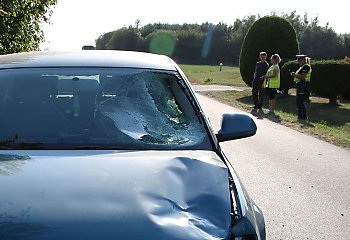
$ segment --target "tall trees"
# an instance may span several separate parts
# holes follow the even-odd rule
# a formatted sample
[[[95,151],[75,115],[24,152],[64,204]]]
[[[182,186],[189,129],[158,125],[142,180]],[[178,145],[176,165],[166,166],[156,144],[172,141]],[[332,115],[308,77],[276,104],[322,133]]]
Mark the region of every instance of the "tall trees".
[[[202,56],[202,51],[204,44],[204,34],[201,32],[197,30],[182,30],[178,32],[177,37],[177,41],[174,58],[178,61],[185,63],[198,64],[205,62],[203,59],[206,57]]]
[[[4,54],[24,51],[37,50],[40,42],[43,40],[43,32],[41,28],[41,22],[48,22],[51,14],[51,7],[56,5],[57,1],[58,0],[2,0],[0,2],[0,54]]]
[[[151,51],[150,44],[150,40],[158,32],[169,32],[174,36],[175,42],[175,48],[172,55],[178,62],[185,63],[216,64],[222,63],[230,65],[239,65],[239,57],[244,38],[250,28],[261,16],[250,15],[243,18],[235,20],[231,25],[224,23],[219,23],[215,25],[207,22],[202,24],[168,24],[160,23],[148,24],[144,26],[131,27],[121,29],[101,35],[96,41],[96,49],[126,49],[130,50],[139,49],[143,51]],[[294,11],[288,14],[284,13],[280,15],[284,19],[288,20],[295,30],[297,38],[300,44],[301,52],[309,55],[314,59],[336,59],[343,58],[350,55],[350,34],[337,34],[333,29],[328,26],[320,26],[319,22],[317,17],[311,19],[307,14],[299,15]],[[133,43],[141,42],[140,47],[136,47],[130,43],[126,44],[127,40],[121,40],[128,36],[139,39]],[[123,37],[120,37],[120,31],[124,31]],[[112,45],[111,39],[115,35]],[[127,31],[132,35],[126,35]],[[274,12],[272,15],[277,16]]]
[[[346,35],[337,34],[327,23],[326,26],[320,26],[318,17],[310,18],[306,12],[303,17],[297,14],[295,10],[289,14],[282,14],[283,17],[290,21],[296,32],[301,48],[301,52],[305,53],[309,55],[314,59],[336,59],[343,58],[347,54],[345,37]]]
[[[339,35],[331,28],[328,25],[324,26],[319,26],[319,22],[317,16],[308,24],[306,24],[301,35],[299,39],[301,47],[301,51],[306,53],[314,59],[338,59],[343,57],[343,44]]]
[[[172,57],[178,61],[184,63],[218,64],[222,62],[225,64],[238,65],[238,58],[243,40],[246,33],[255,20],[255,16],[248,16],[241,20],[237,20],[233,26],[222,23],[215,25],[209,23],[197,24],[164,24],[160,23],[148,24],[142,27],[137,28],[131,26],[102,34],[96,41],[96,49],[121,49],[134,50],[136,49],[148,52],[152,52],[151,41],[161,33],[169,33],[174,37],[175,43],[171,43],[175,48]],[[165,50],[164,46],[159,46]],[[159,43],[162,45],[166,43]]]
[[[250,28],[254,23],[255,22],[257,17],[254,15],[249,15],[251,16],[247,16],[242,19],[237,19],[234,23],[232,28],[232,32],[230,41],[230,45],[232,53],[232,56],[229,56],[232,58],[233,64],[238,65],[239,63],[239,57],[244,39],[247,33]]]
[[[111,31],[113,32],[108,32],[103,34],[98,37],[98,39],[96,39],[96,49],[102,50],[106,50],[107,49],[107,45],[108,43],[111,39],[115,31]]]
[[[350,33],[346,34],[342,34],[341,37],[342,42],[343,46],[343,51],[347,57],[350,57]]]
[[[126,27],[119,29],[113,32],[109,41],[105,44],[106,49],[110,49],[129,50],[135,50],[133,51],[141,50],[141,43],[142,45],[141,37],[137,29],[130,26],[130,27],[126,28]]]
[[[162,54],[169,56],[172,56],[174,52],[176,45],[176,35],[173,31],[165,30],[159,30],[154,32],[153,32],[147,36],[143,44],[143,45],[142,49],[153,53]]]

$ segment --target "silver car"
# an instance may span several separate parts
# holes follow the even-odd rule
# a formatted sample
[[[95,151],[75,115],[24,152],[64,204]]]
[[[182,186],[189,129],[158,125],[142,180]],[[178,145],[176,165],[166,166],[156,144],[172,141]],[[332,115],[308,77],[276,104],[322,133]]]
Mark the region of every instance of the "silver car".
[[[53,52],[33,52],[0,56],[0,240],[99,239],[157,240],[224,239],[266,239],[264,219],[260,210],[248,196],[231,165],[220,148],[219,142],[252,136],[256,131],[256,125],[248,115],[228,113],[223,115],[221,129],[215,134],[186,77],[175,63],[166,56],[136,52],[120,51],[82,51],[73,53]]]

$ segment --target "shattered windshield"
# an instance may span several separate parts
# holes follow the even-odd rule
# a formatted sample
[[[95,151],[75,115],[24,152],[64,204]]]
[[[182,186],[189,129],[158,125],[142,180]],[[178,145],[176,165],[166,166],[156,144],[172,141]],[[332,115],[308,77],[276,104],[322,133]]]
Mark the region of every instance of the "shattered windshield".
[[[16,69],[0,71],[0,145],[1,149],[102,149],[106,148],[119,149],[209,149],[210,145],[206,130],[194,108],[191,102],[192,97],[184,92],[182,81],[175,72],[120,68],[91,68],[87,69],[67,68],[37,68],[35,69]]]

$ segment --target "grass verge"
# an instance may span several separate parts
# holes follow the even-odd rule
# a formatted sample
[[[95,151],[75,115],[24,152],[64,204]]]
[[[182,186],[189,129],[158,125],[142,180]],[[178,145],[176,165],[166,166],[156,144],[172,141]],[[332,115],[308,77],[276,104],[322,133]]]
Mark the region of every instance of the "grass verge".
[[[179,65],[186,75],[190,80],[192,84],[214,84],[221,85],[234,86],[247,87],[241,77],[239,68],[230,66],[223,66],[221,72],[219,66],[188,65]]]
[[[328,99],[316,97],[311,97],[311,102],[306,104],[309,120],[305,123],[298,122],[296,114],[295,97],[295,91],[290,90],[291,95],[287,96],[277,95],[276,104],[277,102],[276,110],[277,120],[282,124],[290,127],[302,132],[314,135],[322,139],[342,147],[350,148],[350,101],[340,101],[340,106],[332,106],[328,104],[327,105]],[[253,103],[251,95],[251,90],[246,90],[242,91],[206,92],[205,94],[228,104],[242,109],[248,111],[252,110]],[[263,107],[267,109],[267,98]],[[259,117],[268,117],[263,114]]]
[[[296,114],[295,97],[295,91],[291,90],[289,96],[277,95],[277,100],[276,113],[281,124],[288,126],[299,131],[313,135],[339,146],[350,148],[350,101],[340,101],[340,106],[332,106],[328,104],[328,99],[316,97],[311,97],[311,102],[306,105],[307,109],[309,121],[305,123],[298,122]],[[179,65],[192,84],[215,84],[222,85],[246,87],[240,75],[239,67],[224,66],[220,72],[220,66],[186,65]],[[238,107],[248,112],[252,110],[253,104],[251,94],[251,89],[241,91],[209,92],[204,94],[233,106]],[[267,108],[267,101],[266,99],[264,107]],[[268,117],[263,114],[262,117]]]

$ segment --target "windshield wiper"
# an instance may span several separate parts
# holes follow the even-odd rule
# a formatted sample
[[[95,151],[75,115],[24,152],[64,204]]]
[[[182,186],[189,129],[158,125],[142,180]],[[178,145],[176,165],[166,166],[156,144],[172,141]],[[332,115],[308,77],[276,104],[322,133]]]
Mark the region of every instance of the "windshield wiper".
[[[0,147],[5,147],[3,148],[8,149],[11,147],[9,147],[10,145],[15,143],[18,139],[18,134],[14,134],[16,135],[12,138],[4,139],[5,140],[0,140]]]
[[[14,134],[16,135],[12,138],[1,140],[0,141],[0,149],[10,150],[11,149],[38,149],[39,147],[40,146],[44,144],[40,142],[27,142],[22,140],[22,141],[19,140],[19,136],[18,134]]]
[[[0,146],[0,150],[11,150],[12,148],[4,146]]]

